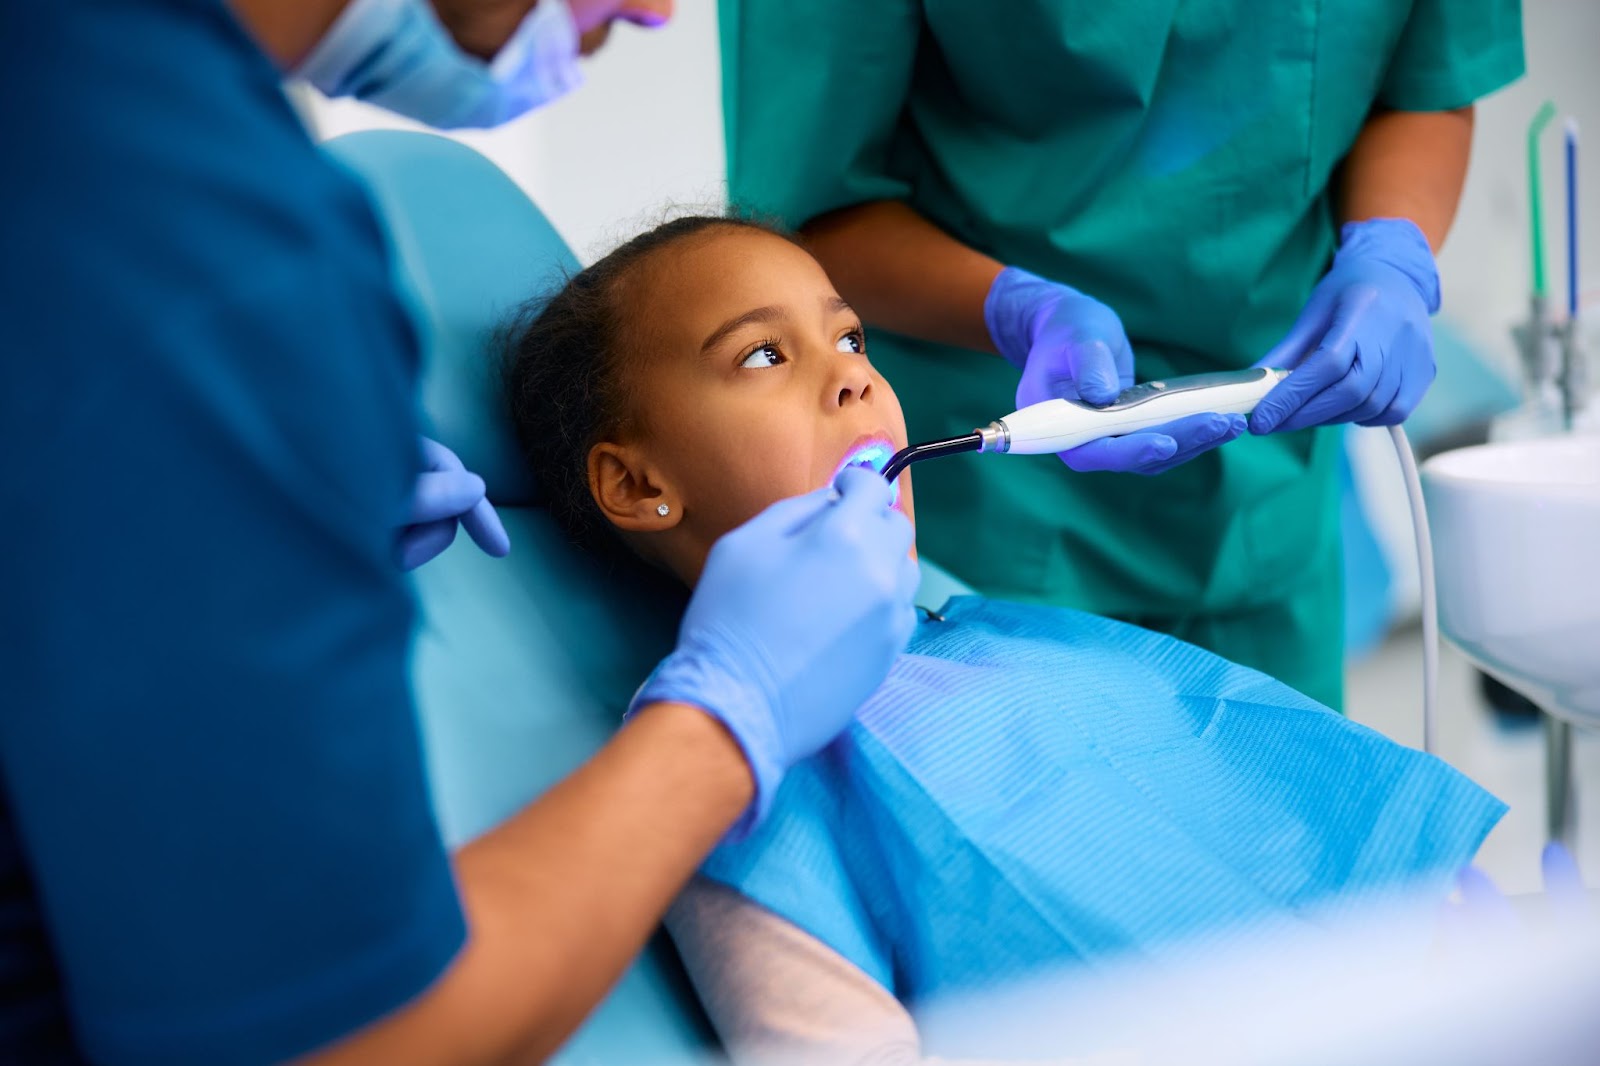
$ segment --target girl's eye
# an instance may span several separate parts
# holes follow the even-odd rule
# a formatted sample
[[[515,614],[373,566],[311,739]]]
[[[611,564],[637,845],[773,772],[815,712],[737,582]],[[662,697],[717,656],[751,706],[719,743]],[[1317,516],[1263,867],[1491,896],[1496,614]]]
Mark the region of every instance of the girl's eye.
[[[784,357],[773,343],[764,343],[748,354],[740,364],[741,368],[756,369],[769,368],[778,365],[784,361]]]
[[[858,329],[851,331],[839,339],[837,346],[839,352],[855,354],[863,354],[865,350],[864,333]]]

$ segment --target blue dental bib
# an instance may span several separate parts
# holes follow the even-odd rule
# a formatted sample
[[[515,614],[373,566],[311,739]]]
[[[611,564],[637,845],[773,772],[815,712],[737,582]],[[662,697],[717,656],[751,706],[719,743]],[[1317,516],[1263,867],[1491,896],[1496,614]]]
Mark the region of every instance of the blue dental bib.
[[[1302,922],[1374,893],[1418,889],[1444,891],[1506,809],[1503,804],[1440,760],[1394,743],[1259,673],[1172,638],[1076,611],[959,597],[919,627],[909,649],[845,736],[789,774],[766,821],[748,839],[719,846],[701,870],[829,944],[904,1001],[987,985],[1037,969],[1161,954],[1262,925]]]

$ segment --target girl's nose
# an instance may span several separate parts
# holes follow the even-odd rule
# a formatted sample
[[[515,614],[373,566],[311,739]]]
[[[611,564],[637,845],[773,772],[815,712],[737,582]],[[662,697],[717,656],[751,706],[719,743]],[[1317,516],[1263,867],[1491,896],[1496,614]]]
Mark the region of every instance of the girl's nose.
[[[837,405],[842,408],[854,402],[863,402],[869,399],[872,388],[871,375],[861,355],[840,355],[834,380],[830,391]]]

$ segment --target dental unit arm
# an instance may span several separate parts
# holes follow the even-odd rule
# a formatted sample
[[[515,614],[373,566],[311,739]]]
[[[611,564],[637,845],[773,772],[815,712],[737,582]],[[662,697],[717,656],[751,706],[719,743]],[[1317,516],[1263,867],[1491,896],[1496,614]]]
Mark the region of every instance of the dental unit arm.
[[[1067,399],[1052,399],[1019,409],[965,436],[911,446],[896,453],[882,472],[891,481],[911,463],[939,456],[973,451],[1032,455],[1063,452],[1097,439],[1148,430],[1193,414],[1247,414],[1289,372],[1271,368],[1253,368],[1239,371],[1199,374],[1140,384],[1123,391],[1112,404],[1101,407]]]

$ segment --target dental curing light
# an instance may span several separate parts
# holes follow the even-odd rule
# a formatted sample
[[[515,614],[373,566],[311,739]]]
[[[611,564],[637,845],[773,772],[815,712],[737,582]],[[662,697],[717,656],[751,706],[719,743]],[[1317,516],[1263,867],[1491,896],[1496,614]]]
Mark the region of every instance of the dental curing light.
[[[1103,438],[1151,429],[1186,416],[1205,413],[1246,414],[1289,372],[1270,368],[1253,368],[1241,371],[1199,374],[1140,384],[1123,391],[1111,404],[1101,407],[1065,399],[1052,399],[1020,409],[968,435],[914,445],[896,452],[882,472],[891,482],[911,463],[935,457],[966,452],[1025,454],[1057,453]]]

